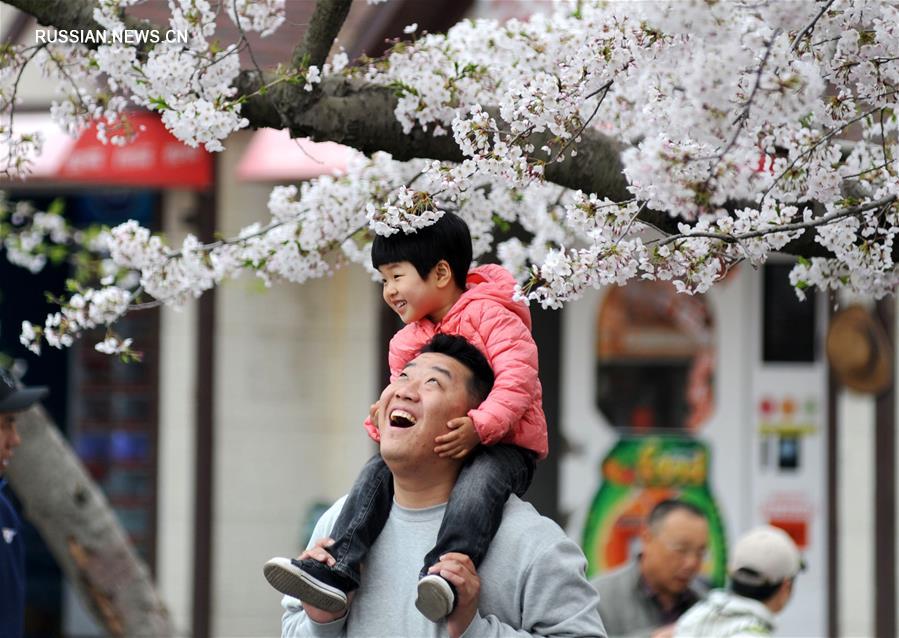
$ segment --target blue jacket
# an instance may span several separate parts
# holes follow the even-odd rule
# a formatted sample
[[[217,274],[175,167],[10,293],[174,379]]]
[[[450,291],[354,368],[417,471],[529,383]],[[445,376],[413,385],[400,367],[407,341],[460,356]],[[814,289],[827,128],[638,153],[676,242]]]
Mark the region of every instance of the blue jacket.
[[[25,598],[25,550],[23,541],[20,535],[20,520],[12,505],[2,491],[6,484],[5,480],[0,479],[0,638],[20,638],[23,634],[23,622]]]

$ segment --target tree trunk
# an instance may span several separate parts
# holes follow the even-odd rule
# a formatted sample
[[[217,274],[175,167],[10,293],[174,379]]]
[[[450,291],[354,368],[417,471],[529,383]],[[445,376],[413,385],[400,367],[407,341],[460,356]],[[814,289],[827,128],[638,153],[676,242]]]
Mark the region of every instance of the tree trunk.
[[[22,443],[9,465],[7,473],[10,485],[24,505],[25,515],[37,528],[66,576],[98,623],[112,636],[151,636],[168,637],[175,635],[166,610],[156,591],[147,567],[137,555],[105,496],[86,471],[43,408],[35,407],[17,417]]]

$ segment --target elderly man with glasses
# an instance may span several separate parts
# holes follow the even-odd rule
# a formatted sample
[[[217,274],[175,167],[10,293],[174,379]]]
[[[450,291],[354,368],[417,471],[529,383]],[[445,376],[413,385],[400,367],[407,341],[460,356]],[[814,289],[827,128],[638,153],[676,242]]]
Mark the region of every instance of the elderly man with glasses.
[[[600,614],[610,636],[667,636],[673,632],[673,623],[702,597],[706,589],[695,580],[704,560],[708,544],[708,524],[702,511],[692,504],[677,500],[664,500],[656,505],[650,513],[641,536],[642,550],[636,559],[616,570],[598,577],[593,582],[600,595]]]

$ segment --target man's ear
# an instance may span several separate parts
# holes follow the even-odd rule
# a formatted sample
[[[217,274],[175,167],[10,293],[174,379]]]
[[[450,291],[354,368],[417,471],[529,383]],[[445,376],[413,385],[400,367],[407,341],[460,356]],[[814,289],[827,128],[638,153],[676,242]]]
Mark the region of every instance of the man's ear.
[[[651,540],[653,536],[649,526],[644,524],[641,528],[639,535],[642,545],[645,549],[646,546]]]
[[[453,276],[451,268],[446,260],[440,260],[434,267],[432,271],[435,278],[435,282],[440,289],[451,284],[453,280]]]

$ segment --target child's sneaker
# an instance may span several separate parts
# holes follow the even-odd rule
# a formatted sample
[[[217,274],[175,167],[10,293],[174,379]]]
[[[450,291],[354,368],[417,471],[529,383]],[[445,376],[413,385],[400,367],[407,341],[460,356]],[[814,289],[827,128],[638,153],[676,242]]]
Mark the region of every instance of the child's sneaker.
[[[439,622],[453,611],[455,604],[455,596],[451,585],[441,576],[434,574],[429,574],[419,580],[417,588],[417,598],[415,602],[416,608],[426,617],[433,622]]]
[[[280,557],[275,557],[265,563],[263,570],[267,581],[278,591],[327,612],[340,612],[347,608],[347,595],[340,587],[346,585],[343,578],[318,561],[289,559]]]

